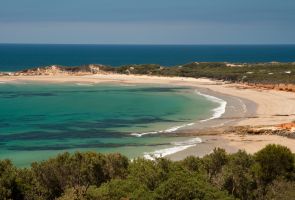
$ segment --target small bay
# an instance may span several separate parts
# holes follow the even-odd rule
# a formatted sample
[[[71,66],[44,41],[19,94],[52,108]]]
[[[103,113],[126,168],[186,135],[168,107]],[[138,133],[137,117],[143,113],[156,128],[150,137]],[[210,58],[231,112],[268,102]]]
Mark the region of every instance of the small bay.
[[[93,151],[106,153],[111,152],[119,152],[131,158],[142,156],[147,152],[152,152],[159,149],[172,147],[175,142],[191,139],[179,137],[170,137],[169,132],[162,134],[148,134],[141,137],[136,137],[131,133],[147,133],[167,130],[173,127],[180,126],[208,118],[212,115],[212,110],[219,105],[196,93],[193,88],[141,85],[137,86],[133,85],[69,83],[62,84],[28,83],[22,83],[5,83],[0,85],[0,159],[9,158],[18,166],[28,166],[30,162],[46,159],[64,151]]]

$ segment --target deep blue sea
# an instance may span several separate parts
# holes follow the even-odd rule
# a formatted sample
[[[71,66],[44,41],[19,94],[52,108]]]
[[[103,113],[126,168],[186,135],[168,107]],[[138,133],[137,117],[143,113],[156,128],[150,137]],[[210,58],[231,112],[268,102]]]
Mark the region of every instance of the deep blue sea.
[[[128,64],[146,64],[152,63],[170,66],[199,61],[214,62],[222,61],[233,62],[269,62],[273,61],[284,62],[295,62],[295,45],[41,45],[19,44],[0,44],[0,71],[14,71],[31,67],[51,65],[56,64],[60,65],[73,66],[85,64],[100,64],[118,66]]]

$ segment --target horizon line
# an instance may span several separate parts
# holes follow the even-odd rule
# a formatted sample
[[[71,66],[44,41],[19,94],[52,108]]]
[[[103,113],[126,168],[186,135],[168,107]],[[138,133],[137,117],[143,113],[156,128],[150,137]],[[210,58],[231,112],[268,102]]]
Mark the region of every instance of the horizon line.
[[[283,43],[256,43],[251,44],[239,43],[223,43],[209,44],[211,43],[205,44],[188,44],[174,43],[167,44],[169,43],[158,44],[154,44],[140,43],[136,44],[128,43],[116,43],[118,44],[110,43],[14,43],[6,42],[4,43],[0,42],[0,45],[102,45],[117,46],[121,45],[136,46],[178,46],[176,45],[183,46],[224,46],[222,45],[233,46],[239,45],[248,46],[261,45],[265,46],[270,45],[295,45],[295,43],[289,43],[291,44]]]

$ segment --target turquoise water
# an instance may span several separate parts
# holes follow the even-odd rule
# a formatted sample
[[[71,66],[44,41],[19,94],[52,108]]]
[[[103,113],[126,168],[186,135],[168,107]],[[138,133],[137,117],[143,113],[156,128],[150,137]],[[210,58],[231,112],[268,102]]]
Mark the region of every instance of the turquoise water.
[[[148,64],[153,63],[167,66],[184,64],[191,62],[269,62],[273,61],[286,62],[295,62],[295,45],[40,45],[18,44],[0,44],[0,71],[14,71],[26,68],[56,64],[65,65],[102,64],[116,66],[130,64]]]
[[[187,140],[189,138],[169,137],[169,132],[162,135],[151,134],[136,138],[132,133],[141,133],[158,131],[208,118],[212,115],[211,110],[219,105],[197,94],[193,89],[180,87],[116,85],[99,85],[69,83],[63,84],[1,83],[0,91],[0,159],[8,158],[13,160],[17,166],[26,166],[33,161],[45,159],[64,151],[75,151],[120,152],[131,158],[141,156],[146,152],[152,152],[158,149],[173,147],[173,142]]]

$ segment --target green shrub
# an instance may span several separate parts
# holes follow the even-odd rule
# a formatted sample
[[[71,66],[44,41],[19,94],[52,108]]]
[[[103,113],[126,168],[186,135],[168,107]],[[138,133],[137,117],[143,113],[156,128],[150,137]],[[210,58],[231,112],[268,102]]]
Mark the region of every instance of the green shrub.
[[[255,169],[254,169],[259,181],[262,181],[262,183],[267,184],[271,183],[272,181],[278,177],[282,176],[286,178],[292,177],[292,173],[294,173],[294,157],[291,151],[286,147],[279,145],[271,144],[273,145],[267,145],[266,147],[255,154],[254,158],[256,162]]]
[[[83,153],[78,152],[73,154],[65,153],[51,159],[37,163],[33,163],[31,168],[25,169],[18,169],[8,160],[0,161],[0,199],[23,200],[70,200],[74,199],[81,200],[126,200],[139,199],[144,200],[179,199],[183,200],[190,199],[230,199],[237,198],[243,200],[286,199],[294,199],[295,168],[294,156],[288,148],[278,145],[269,145],[254,155],[250,155],[243,151],[229,155],[222,149],[215,149],[214,152],[202,158],[189,157],[181,161],[174,162],[164,158],[149,160],[138,158],[131,162],[125,157],[119,154]]]

